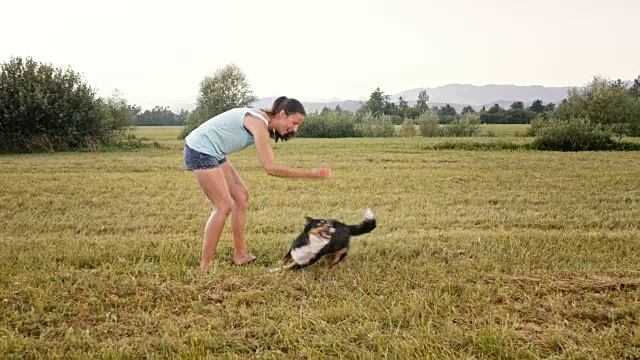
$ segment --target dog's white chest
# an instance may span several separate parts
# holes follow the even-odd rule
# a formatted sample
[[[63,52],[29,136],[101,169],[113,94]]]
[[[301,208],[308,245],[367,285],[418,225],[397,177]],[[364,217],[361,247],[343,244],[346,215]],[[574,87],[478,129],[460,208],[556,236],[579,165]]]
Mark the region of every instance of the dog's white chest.
[[[314,235],[310,235],[309,238],[309,243],[301,247],[295,249],[291,251],[291,256],[297,264],[303,265],[306,264],[320,252],[322,248],[328,244],[330,240],[329,239]]]

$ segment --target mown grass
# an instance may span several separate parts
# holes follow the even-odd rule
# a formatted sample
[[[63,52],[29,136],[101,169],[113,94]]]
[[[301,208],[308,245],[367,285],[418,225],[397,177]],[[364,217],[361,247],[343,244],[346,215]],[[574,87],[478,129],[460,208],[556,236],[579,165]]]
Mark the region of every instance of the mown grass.
[[[314,167],[327,160],[332,166],[333,178],[325,182],[274,178],[264,175],[252,147],[229,157],[251,191],[246,238],[259,263],[243,267],[233,267],[229,228],[225,230],[210,272],[198,272],[201,231],[211,209],[191,174],[182,170],[182,142],[176,139],[179,128],[138,129],[140,137],[163,145],[128,152],[43,154],[0,156],[0,355],[6,358],[235,358],[431,358],[522,359],[555,358],[631,359],[640,357],[640,186],[640,158],[636,152],[557,153],[553,152],[432,150],[441,139],[301,139],[273,145],[277,160],[293,166]],[[300,272],[267,274],[302,227],[303,215],[338,218],[350,222],[359,222],[366,207],[375,209],[379,226],[373,233],[354,239],[347,259],[331,271],[316,266]]]

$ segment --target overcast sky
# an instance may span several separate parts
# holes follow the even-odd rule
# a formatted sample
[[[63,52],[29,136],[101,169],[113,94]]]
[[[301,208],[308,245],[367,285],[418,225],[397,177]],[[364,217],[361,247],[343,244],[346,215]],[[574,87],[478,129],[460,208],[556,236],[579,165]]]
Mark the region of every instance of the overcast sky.
[[[255,94],[260,97],[285,95],[307,101],[335,98],[348,99],[367,97],[377,87],[388,94],[419,87],[436,87],[450,83],[570,86],[586,84],[594,75],[630,80],[640,75],[640,50],[637,25],[640,8],[639,0],[540,0],[536,1],[502,0],[402,0],[385,1],[365,0],[327,0],[310,2],[301,0],[212,1],[115,0],[98,2],[87,0],[2,1],[2,19],[0,23],[0,62],[7,62],[11,56],[21,56],[62,67],[70,66],[103,96],[108,96],[117,87],[131,103],[170,103],[194,102],[201,80],[232,61],[244,71]]]

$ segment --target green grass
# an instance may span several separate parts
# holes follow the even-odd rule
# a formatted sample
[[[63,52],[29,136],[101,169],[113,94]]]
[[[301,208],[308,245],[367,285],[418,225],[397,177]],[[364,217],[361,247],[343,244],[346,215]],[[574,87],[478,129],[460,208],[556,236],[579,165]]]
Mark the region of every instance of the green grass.
[[[525,136],[530,126],[529,124],[482,124],[480,127],[480,136],[495,136],[499,137],[506,136]]]
[[[631,359],[640,357],[640,186],[640,158],[636,152],[559,153],[555,152],[431,150],[442,139],[301,139],[273,145],[277,161],[293,166],[314,167],[327,160],[332,166],[333,178],[325,182],[275,178],[264,175],[252,147],[229,157],[250,190],[246,236],[251,251],[260,258],[256,265],[232,267],[230,231],[225,229],[209,273],[198,273],[202,229],[211,209],[191,174],[182,170],[182,145],[176,128],[138,128],[139,137],[162,143],[161,148],[146,148],[129,152],[40,154],[0,156],[0,358],[214,358],[346,358],[523,359],[554,358]],[[339,218],[351,223],[360,221],[367,206],[375,210],[379,227],[370,234],[354,239],[348,258],[331,271],[315,266],[304,271],[268,274],[302,227],[304,215]]]
[[[498,137],[508,137],[525,136],[530,126],[529,124],[481,124],[479,136]],[[395,125],[396,133],[400,134],[403,125]],[[420,134],[418,125],[416,125],[417,132],[418,136]]]

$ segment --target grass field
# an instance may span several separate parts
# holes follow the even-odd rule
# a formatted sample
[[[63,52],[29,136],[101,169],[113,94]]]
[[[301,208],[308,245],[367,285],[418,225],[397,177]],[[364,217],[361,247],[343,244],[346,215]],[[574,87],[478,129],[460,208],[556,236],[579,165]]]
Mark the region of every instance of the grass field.
[[[224,231],[210,272],[198,272],[201,232],[211,209],[191,174],[182,170],[182,141],[175,140],[180,128],[139,128],[138,136],[161,147],[130,151],[0,156],[0,358],[298,358],[541,359],[638,359],[640,355],[640,158],[639,152],[563,152],[430,150],[428,145],[440,139],[301,139],[274,145],[275,158],[287,165],[311,168],[327,160],[334,174],[329,182],[269,178],[260,168],[253,147],[229,157],[250,190],[246,236],[251,252],[259,257],[258,263],[234,268],[229,228]],[[348,258],[331,271],[315,266],[300,272],[267,274],[302,228],[304,215],[338,218],[350,223],[359,222],[367,206],[377,214],[378,229],[354,240]]]
[[[481,124],[480,129],[479,136],[499,137],[506,137],[525,136],[530,126],[529,124]],[[400,133],[403,125],[395,125],[396,132]],[[417,131],[419,128],[416,124]]]

